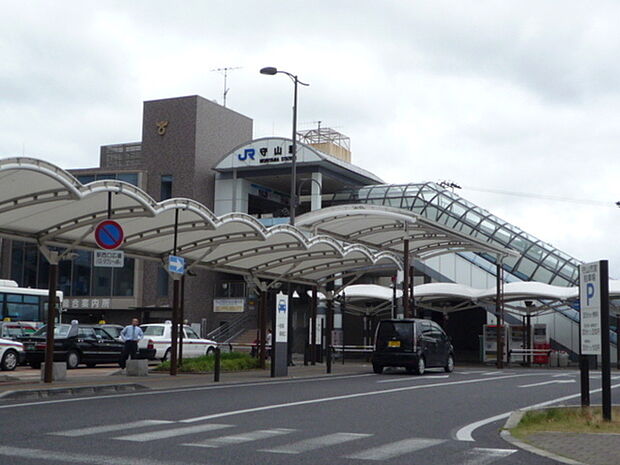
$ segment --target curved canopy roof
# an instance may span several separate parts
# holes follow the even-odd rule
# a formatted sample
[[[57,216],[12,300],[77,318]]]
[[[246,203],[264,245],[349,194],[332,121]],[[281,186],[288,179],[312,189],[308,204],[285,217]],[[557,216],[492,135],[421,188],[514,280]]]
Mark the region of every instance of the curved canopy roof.
[[[521,312],[530,313],[553,308],[557,305],[579,301],[579,286],[563,287],[530,281],[528,282],[512,282],[504,285],[502,300],[507,308]],[[496,296],[496,286],[488,289],[477,289],[464,285],[452,283],[429,283],[420,285],[414,287],[414,299],[422,305],[432,309],[434,305],[440,302],[450,302],[448,306],[443,305],[433,309],[449,311],[462,310],[486,303],[490,304],[495,302]],[[609,295],[611,300],[620,298],[620,280],[609,280]],[[540,305],[516,305],[517,302],[534,301],[539,301]]]
[[[392,207],[372,205],[358,205],[344,205],[326,208],[307,213],[297,218],[296,222],[297,226],[311,231],[316,234],[326,234],[349,243],[356,243],[383,250],[402,254],[404,250],[404,241],[409,238],[409,248],[410,254],[420,259],[424,259],[443,254],[466,251],[484,252],[502,256],[518,256],[518,253],[495,244],[484,242],[472,237],[458,232],[412,212]]]
[[[175,237],[175,221],[177,221],[177,254],[183,257],[191,264],[219,271],[312,284],[332,279],[335,274],[377,266],[400,267],[400,258],[389,252],[373,250],[361,244],[346,244],[325,235],[310,235],[290,225],[279,225],[267,228],[250,215],[239,213],[233,213],[218,217],[203,205],[193,200],[178,198],[157,202],[139,188],[125,182],[114,180],[102,180],[83,185],[65,170],[44,161],[30,158],[11,158],[0,160],[0,236],[37,243],[42,246],[71,247],[81,249],[98,249],[93,234],[95,227],[111,213],[110,218],[119,222],[124,229],[125,237],[121,248],[129,256],[154,260],[163,260],[174,251]]]

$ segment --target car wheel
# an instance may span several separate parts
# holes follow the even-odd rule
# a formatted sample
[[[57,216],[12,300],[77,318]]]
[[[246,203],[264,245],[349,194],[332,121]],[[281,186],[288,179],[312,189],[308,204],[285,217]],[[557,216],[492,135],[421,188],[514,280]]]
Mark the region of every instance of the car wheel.
[[[448,373],[451,373],[454,369],[454,359],[452,354],[449,354],[447,359],[446,364],[444,367],[444,371]]]
[[[420,375],[424,374],[425,370],[425,362],[424,357],[420,357],[418,360],[418,363],[414,370],[414,372],[416,375]]]
[[[383,371],[383,366],[377,364],[373,364],[373,372],[377,374],[381,374]]]
[[[0,367],[2,371],[10,371],[14,370],[17,365],[18,361],[18,356],[16,352],[12,350],[7,350],[4,354],[0,363]]]
[[[80,362],[80,358],[79,353],[73,350],[67,353],[66,361],[67,369],[73,369],[77,368]]]
[[[169,348],[165,353],[162,359],[162,362],[168,361],[170,358],[170,354],[171,352]]]
[[[213,347],[209,347],[207,350],[206,355],[209,356],[214,355],[215,351],[215,348]]]
[[[41,367],[41,362],[31,362],[29,363],[28,363],[31,368],[36,369],[40,369]]]

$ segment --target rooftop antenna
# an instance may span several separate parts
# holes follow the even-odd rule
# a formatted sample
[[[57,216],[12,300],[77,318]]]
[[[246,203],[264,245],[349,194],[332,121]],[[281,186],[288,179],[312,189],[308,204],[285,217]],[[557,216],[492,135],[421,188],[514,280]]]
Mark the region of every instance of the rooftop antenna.
[[[223,101],[223,106],[226,107],[226,103],[227,95],[230,89],[227,88],[227,80],[228,72],[234,70],[241,69],[241,67],[225,67],[221,68],[211,69],[212,72],[215,71],[222,73],[223,73],[224,79]]]

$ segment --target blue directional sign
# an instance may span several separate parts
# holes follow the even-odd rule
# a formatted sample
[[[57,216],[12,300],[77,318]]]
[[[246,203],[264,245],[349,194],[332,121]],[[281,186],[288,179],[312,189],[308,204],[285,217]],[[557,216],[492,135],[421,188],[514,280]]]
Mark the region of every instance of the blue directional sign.
[[[184,274],[185,270],[185,261],[183,257],[171,255],[168,258],[168,271],[171,273]]]

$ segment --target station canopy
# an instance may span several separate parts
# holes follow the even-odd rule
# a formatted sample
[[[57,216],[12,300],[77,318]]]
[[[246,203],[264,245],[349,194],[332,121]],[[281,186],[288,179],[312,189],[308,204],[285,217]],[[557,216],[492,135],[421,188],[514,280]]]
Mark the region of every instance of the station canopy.
[[[443,254],[468,251],[492,254],[500,257],[519,256],[517,252],[491,243],[482,241],[449,228],[410,211],[381,205],[363,205],[357,204],[330,207],[310,212],[297,218],[296,223],[298,227],[311,231],[315,234],[326,234],[348,243],[355,243],[380,250],[403,254],[405,247],[405,240],[409,240],[409,253],[419,259],[426,259]]]
[[[507,309],[516,313],[534,313],[538,314],[568,305],[573,307],[579,302],[579,286],[565,287],[551,285],[544,283],[530,281],[508,283],[503,286],[502,302]],[[496,287],[485,289],[476,289],[465,285],[453,283],[426,283],[414,287],[414,297],[417,304],[424,308],[446,312],[464,310],[488,304],[494,304],[496,300]],[[609,280],[609,292],[610,302],[614,308],[618,308],[618,299],[620,299],[620,280]]]
[[[122,226],[125,236],[120,248],[128,256],[164,262],[174,251],[176,222],[176,254],[185,258],[188,265],[265,279],[278,279],[312,285],[321,285],[342,273],[361,272],[377,267],[401,269],[401,258],[390,251],[373,249],[362,244],[347,243],[324,234],[310,234],[287,224],[266,228],[254,217],[241,213],[233,213],[217,217],[205,206],[193,200],[178,198],[157,202],[142,190],[130,184],[116,180],[101,180],[83,185],[68,172],[45,161],[29,158],[0,159],[0,237],[36,243],[40,246],[93,250],[98,249],[93,231],[100,222],[109,218],[116,221]]]

